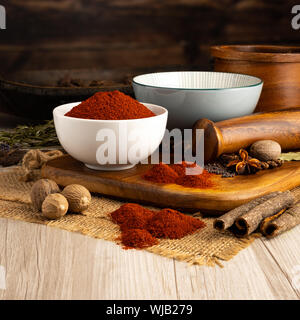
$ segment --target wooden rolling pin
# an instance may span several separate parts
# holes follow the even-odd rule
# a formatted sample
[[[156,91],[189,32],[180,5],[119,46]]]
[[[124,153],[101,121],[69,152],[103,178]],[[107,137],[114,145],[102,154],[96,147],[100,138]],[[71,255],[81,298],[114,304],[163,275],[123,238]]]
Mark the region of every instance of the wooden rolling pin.
[[[201,119],[196,122],[193,127],[193,132],[195,138],[195,129],[204,129],[204,139],[205,149],[204,158],[206,163],[215,159],[224,153],[232,153],[237,151],[242,148],[246,148],[256,141],[261,140],[269,139],[277,141],[281,146],[283,151],[286,150],[300,149],[300,108],[296,108],[264,113],[258,113],[243,117],[230,119],[215,123],[207,119]],[[196,139],[193,139],[193,150],[196,151]]]

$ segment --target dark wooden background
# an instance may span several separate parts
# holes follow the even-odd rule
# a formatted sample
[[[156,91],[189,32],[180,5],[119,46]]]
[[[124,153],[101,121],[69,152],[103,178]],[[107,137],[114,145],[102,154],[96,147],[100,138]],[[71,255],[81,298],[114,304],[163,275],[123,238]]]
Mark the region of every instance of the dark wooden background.
[[[7,9],[7,30],[0,30],[0,71],[2,75],[22,69],[28,70],[37,69],[63,69],[88,68],[117,69],[125,73],[129,70],[132,72],[185,69],[206,70],[211,68],[209,49],[212,44],[239,43],[300,44],[300,31],[296,31],[291,28],[291,8],[298,1],[279,0],[110,0],[7,0],[0,3]]]

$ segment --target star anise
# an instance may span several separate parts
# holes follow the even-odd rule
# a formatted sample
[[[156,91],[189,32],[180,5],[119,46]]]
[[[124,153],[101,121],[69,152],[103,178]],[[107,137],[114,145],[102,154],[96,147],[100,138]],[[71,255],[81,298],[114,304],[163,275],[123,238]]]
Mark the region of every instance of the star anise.
[[[232,161],[227,164],[227,168],[228,167],[236,166],[235,167],[236,172],[240,175],[245,174],[255,173],[258,170],[262,169],[262,167],[261,162],[257,159],[254,158],[250,158],[247,151],[243,149],[240,149],[239,154],[239,159],[236,159]]]

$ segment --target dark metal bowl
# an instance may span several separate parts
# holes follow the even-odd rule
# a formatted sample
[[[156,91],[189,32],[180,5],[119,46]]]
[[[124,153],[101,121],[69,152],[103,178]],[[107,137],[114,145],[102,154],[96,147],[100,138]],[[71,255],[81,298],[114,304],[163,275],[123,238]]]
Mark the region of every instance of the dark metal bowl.
[[[86,70],[61,70],[25,71],[13,74],[6,79],[0,78],[0,105],[6,109],[6,112],[30,119],[52,119],[52,110],[57,106],[62,104],[85,100],[97,92],[102,91],[109,91],[118,90],[127,94],[133,96],[133,91],[130,83],[125,83],[125,76],[121,77],[116,72],[99,70]],[[58,85],[58,81],[68,76],[73,79],[80,79],[84,86],[65,87]],[[104,84],[100,86],[87,86],[92,80],[110,80],[108,85]]]

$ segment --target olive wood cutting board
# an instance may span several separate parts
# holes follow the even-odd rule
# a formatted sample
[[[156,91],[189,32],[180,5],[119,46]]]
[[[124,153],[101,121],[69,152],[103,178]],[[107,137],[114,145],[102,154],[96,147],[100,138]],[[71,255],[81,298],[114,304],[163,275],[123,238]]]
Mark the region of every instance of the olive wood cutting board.
[[[152,166],[150,165],[138,165],[134,168],[123,171],[97,171],[89,169],[79,162],[68,155],[48,162],[42,169],[42,177],[52,179],[62,186],[73,184],[82,184],[92,192],[114,197],[147,204],[152,204],[161,207],[171,207],[181,209],[187,209],[198,210],[212,214],[217,215],[236,207],[255,198],[274,191],[285,191],[296,187],[300,185],[300,162],[296,161],[284,163],[280,168],[261,171],[254,175],[242,176],[237,176],[230,178],[223,178],[217,175],[214,177],[216,186],[208,189],[202,189],[188,188],[173,184],[159,184],[151,183],[142,179],[142,174]]]

